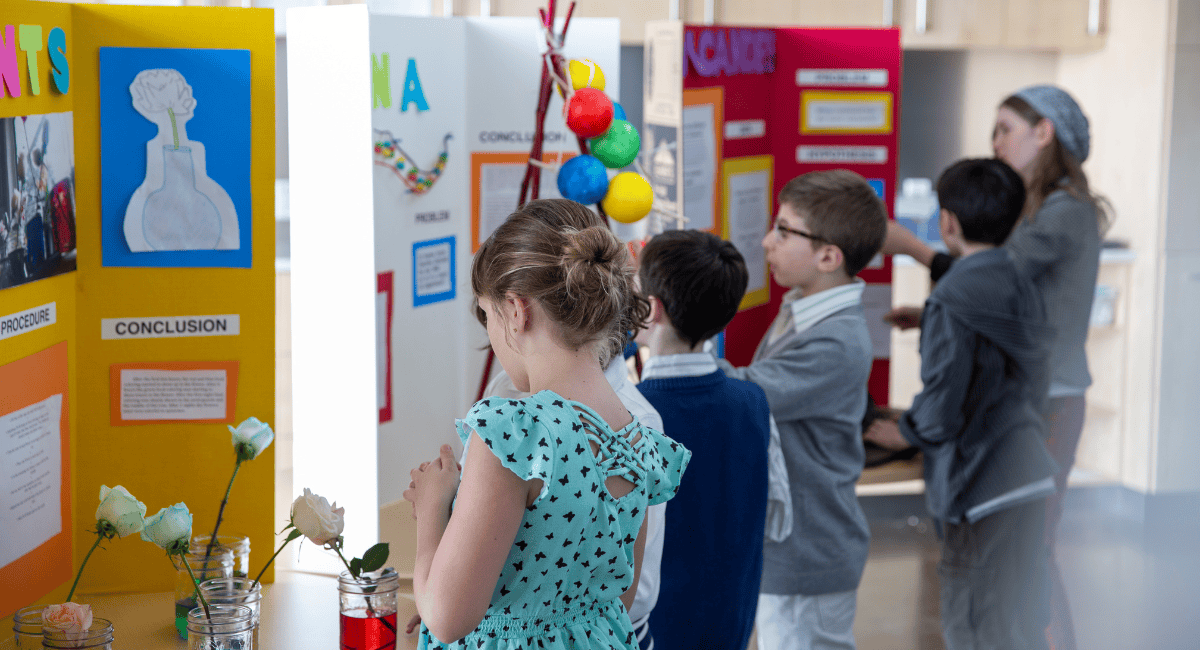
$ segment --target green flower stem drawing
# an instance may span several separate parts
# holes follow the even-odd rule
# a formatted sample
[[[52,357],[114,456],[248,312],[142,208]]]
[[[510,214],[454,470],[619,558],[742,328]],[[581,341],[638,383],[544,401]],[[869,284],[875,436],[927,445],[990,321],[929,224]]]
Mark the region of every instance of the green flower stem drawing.
[[[168,107],[167,111],[170,119],[173,135],[173,146],[175,150],[179,150],[179,142],[178,131],[174,112],[172,108]]]

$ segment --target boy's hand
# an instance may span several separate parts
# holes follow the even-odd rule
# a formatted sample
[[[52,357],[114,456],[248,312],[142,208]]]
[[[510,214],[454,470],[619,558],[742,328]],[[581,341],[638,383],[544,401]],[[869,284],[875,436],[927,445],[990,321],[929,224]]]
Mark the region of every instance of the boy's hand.
[[[403,498],[413,504],[415,518],[421,512],[429,508],[448,510],[458,487],[460,466],[455,459],[449,445],[442,445],[439,457],[420,466],[410,472],[412,479],[408,490],[403,493]]]
[[[880,419],[873,422],[864,434],[864,440],[871,442],[883,448],[896,451],[906,449],[912,446],[903,436],[900,432],[896,422],[884,419]]]
[[[918,307],[899,307],[891,310],[883,316],[883,321],[899,329],[904,330],[915,328],[919,328],[921,324],[922,309]]]

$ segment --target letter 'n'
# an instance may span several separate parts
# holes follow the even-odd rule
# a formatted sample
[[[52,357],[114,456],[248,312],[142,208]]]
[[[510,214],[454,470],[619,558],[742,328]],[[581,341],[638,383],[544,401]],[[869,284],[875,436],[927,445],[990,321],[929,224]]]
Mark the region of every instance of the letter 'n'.
[[[20,97],[22,93],[19,75],[19,67],[16,53],[17,49],[17,41],[14,25],[5,25],[3,33],[0,37],[0,97],[4,97],[4,88],[7,88],[8,94],[13,97]]]

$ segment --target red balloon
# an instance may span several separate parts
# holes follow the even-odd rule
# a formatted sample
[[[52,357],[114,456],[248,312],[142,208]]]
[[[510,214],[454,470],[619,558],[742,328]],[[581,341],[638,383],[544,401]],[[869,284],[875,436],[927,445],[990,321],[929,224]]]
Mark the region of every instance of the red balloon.
[[[604,92],[591,88],[581,88],[575,92],[565,107],[565,118],[568,128],[582,138],[594,138],[604,134],[612,123],[614,112],[613,103]]]

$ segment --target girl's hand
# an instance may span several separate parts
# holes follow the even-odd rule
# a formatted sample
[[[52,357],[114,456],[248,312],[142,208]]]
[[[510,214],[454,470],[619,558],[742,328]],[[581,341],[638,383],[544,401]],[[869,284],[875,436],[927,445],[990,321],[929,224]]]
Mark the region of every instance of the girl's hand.
[[[415,631],[420,624],[422,620],[421,615],[418,613],[411,618],[407,624],[405,631],[407,635],[413,635]]]
[[[411,471],[412,480],[408,489],[403,494],[403,498],[414,504],[414,518],[432,508],[435,512],[441,509],[448,511],[458,487],[460,466],[456,463],[450,445],[442,445],[438,458],[428,462]]]

